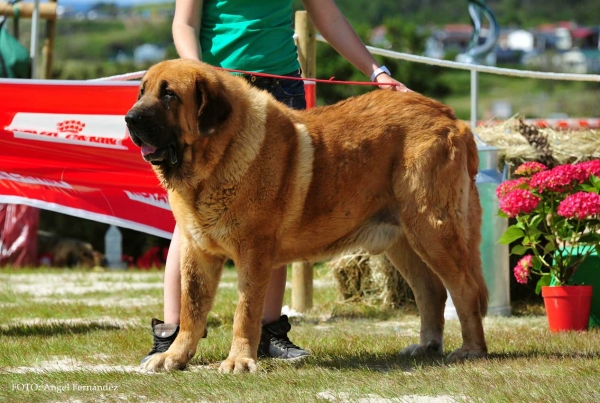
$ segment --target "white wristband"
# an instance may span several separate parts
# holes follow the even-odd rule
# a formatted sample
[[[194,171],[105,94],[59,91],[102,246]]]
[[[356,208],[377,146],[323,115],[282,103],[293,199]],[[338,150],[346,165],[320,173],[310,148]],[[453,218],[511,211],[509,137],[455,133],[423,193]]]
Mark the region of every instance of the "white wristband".
[[[391,76],[391,74],[389,70],[384,66],[381,66],[374,71],[371,76],[370,79],[372,82],[375,82],[377,76],[384,73],[390,76]]]

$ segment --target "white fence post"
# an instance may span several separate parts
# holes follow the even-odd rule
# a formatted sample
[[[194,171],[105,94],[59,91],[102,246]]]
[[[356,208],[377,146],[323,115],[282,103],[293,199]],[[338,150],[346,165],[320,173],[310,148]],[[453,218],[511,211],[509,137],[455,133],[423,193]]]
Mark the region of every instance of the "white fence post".
[[[471,129],[475,131],[477,123],[478,91],[478,72],[475,70],[471,70],[470,74],[471,76],[471,84],[470,82],[471,90]]]

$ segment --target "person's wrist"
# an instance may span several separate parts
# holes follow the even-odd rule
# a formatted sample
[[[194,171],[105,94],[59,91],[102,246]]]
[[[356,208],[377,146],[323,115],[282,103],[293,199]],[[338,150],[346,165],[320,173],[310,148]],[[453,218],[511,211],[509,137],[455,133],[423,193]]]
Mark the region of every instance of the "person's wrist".
[[[377,77],[378,76],[382,74],[386,74],[389,76],[391,76],[391,74],[389,70],[384,66],[382,66],[378,68],[371,74],[370,80],[373,82],[375,82]]]

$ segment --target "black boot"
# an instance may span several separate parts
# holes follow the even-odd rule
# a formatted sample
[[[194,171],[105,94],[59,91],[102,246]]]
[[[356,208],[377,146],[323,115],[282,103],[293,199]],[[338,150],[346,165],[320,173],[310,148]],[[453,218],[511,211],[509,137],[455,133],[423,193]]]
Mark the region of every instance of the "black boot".
[[[291,360],[296,360],[310,355],[310,354],[290,341],[287,335],[291,328],[287,315],[282,315],[279,320],[262,326],[261,337],[257,354],[261,357],[267,357]]]
[[[165,324],[163,321],[153,318],[151,323],[154,343],[152,350],[141,360],[141,364],[143,364],[152,357],[151,356],[157,353],[162,353],[167,351],[177,336],[179,331],[179,325],[169,324]]]

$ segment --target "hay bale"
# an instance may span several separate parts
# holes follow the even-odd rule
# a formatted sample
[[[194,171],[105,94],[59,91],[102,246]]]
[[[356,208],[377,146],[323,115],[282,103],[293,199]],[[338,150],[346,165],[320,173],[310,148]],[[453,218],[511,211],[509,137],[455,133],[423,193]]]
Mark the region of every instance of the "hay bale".
[[[364,251],[360,250],[353,253],[344,255],[327,263],[327,267],[335,279],[337,288],[343,299],[347,301],[360,301],[372,304],[378,304],[388,307],[397,307],[414,303],[414,297],[409,286],[385,255],[370,255]]]
[[[477,127],[476,134],[486,144],[499,148],[500,163],[503,167],[505,162],[514,167],[526,161],[537,161],[543,159],[542,150],[531,144],[519,131],[520,125],[519,119],[515,117],[500,123]],[[546,139],[553,158],[560,164],[600,158],[600,131],[591,129],[570,130],[549,128],[538,128],[538,133]]]

